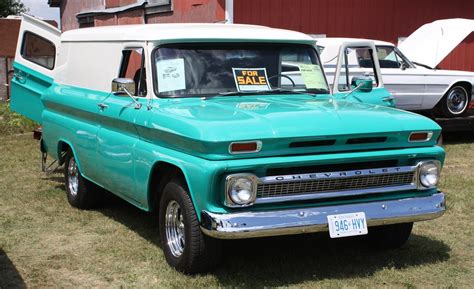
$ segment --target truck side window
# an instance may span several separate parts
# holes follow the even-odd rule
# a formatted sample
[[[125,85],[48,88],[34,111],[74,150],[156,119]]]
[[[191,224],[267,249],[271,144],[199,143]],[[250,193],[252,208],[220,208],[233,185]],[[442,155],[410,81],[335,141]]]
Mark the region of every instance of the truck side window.
[[[375,68],[374,63],[372,57],[372,50],[368,47],[352,47],[346,48],[344,56],[345,56],[342,60],[341,72],[339,76],[338,85],[338,91],[348,91],[354,88],[351,86],[352,78],[357,77],[363,77],[368,76],[372,78],[374,86],[378,86],[378,80],[376,76]]]
[[[135,49],[124,50],[122,53],[122,64],[120,70],[119,77],[132,79],[135,83],[135,89],[137,96],[145,97],[147,93],[146,80],[145,59],[144,57],[143,48],[137,48]]]
[[[36,64],[51,70],[54,68],[55,60],[56,49],[53,43],[37,35],[30,32],[25,32],[22,43],[21,54],[23,58]]]

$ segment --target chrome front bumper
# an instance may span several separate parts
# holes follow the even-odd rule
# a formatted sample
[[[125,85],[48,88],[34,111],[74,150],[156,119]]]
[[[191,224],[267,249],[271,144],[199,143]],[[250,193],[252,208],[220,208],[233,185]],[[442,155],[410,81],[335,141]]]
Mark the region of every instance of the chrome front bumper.
[[[205,234],[215,238],[224,239],[234,239],[285,235],[328,231],[327,215],[357,212],[365,212],[368,227],[374,226],[399,223],[421,221],[437,218],[445,212],[445,196],[442,191],[427,197],[410,198],[394,200],[342,205],[273,211],[218,214],[205,211],[201,212],[201,229]]]

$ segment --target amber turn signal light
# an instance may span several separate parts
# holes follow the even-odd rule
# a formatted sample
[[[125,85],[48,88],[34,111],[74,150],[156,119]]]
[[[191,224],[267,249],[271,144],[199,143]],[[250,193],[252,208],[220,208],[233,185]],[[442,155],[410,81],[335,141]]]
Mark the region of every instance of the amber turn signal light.
[[[410,134],[409,139],[410,142],[422,142],[429,141],[431,138],[433,134],[432,132],[414,132]]]
[[[229,152],[232,154],[245,153],[249,153],[258,152],[261,150],[262,144],[260,141],[252,141],[248,142],[235,142],[230,144],[229,148]]]

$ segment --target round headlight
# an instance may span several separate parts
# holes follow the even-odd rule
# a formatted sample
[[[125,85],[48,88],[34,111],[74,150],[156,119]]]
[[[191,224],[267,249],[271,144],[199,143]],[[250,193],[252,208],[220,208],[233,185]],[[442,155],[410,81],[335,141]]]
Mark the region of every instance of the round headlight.
[[[420,183],[425,187],[433,187],[437,185],[439,180],[439,166],[434,162],[426,162],[421,164],[419,174]]]
[[[252,180],[248,178],[244,177],[241,177],[234,179],[230,187],[229,196],[232,202],[239,205],[246,205],[250,204],[255,201],[254,190],[254,184]]]

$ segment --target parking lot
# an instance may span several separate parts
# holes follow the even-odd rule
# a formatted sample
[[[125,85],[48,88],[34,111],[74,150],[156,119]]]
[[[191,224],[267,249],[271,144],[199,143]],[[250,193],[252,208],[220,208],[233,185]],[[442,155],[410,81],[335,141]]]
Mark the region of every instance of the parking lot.
[[[472,221],[474,217],[474,172],[471,167],[474,156],[474,136],[465,134],[449,135],[445,137],[447,157],[443,170],[441,188],[448,195],[448,209],[445,215],[433,221],[415,224],[413,235],[402,249],[391,251],[376,251],[368,249],[361,240],[353,239],[330,240],[327,234],[320,234],[226,242],[223,264],[213,273],[192,277],[178,273],[166,264],[159,241],[158,226],[153,215],[145,213],[111,195],[102,209],[89,211],[80,211],[69,206],[66,199],[62,174],[44,175],[40,170],[38,143],[28,134],[0,136],[0,288],[29,287],[114,286],[140,287],[162,286],[178,288],[196,286],[239,286],[368,287],[383,286],[408,288],[423,287],[441,287],[466,288],[471,287],[474,281],[474,252],[471,247],[474,241]]]

